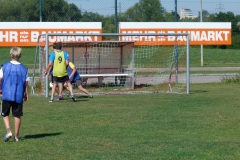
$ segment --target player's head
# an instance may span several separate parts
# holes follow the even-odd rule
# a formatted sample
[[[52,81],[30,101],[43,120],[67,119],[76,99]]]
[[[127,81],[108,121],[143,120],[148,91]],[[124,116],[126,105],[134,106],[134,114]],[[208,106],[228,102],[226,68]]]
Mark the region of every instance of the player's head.
[[[56,49],[56,44],[58,43],[53,43],[52,47],[54,48],[52,49]]]
[[[19,60],[21,56],[22,49],[19,47],[12,47],[10,51],[10,57],[15,60]]]
[[[53,49],[57,49],[60,50],[62,49],[62,42],[57,42],[53,44]]]

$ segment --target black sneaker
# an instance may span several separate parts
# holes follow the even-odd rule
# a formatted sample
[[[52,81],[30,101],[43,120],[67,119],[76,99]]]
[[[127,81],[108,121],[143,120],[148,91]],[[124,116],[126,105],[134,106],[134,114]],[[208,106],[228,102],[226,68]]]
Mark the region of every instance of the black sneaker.
[[[76,102],[76,99],[72,94],[71,99],[74,101],[72,102]]]

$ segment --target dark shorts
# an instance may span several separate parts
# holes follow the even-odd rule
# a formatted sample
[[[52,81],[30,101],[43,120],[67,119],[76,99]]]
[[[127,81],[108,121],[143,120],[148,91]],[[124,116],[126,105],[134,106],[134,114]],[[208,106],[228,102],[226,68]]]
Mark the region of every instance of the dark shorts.
[[[67,76],[59,77],[53,76],[53,81],[59,83],[64,83],[69,80],[69,77]]]
[[[53,84],[53,75],[51,75],[51,81]]]
[[[81,86],[82,85],[82,81],[81,80],[77,80],[70,83],[76,83],[78,85],[76,86]]]
[[[23,116],[23,104],[15,103],[17,102],[7,101],[2,101],[1,108],[1,116],[6,117],[4,116],[9,116],[11,107],[12,107],[12,114],[14,117],[18,117]]]

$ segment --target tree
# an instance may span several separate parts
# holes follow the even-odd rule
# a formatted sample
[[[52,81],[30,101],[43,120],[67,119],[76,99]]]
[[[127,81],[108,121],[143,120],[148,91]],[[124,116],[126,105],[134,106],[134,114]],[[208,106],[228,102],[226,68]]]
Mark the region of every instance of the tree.
[[[206,10],[202,10],[202,21],[205,22],[209,22],[209,12]],[[199,15],[199,17],[200,17],[200,16]]]
[[[43,21],[48,22],[60,22],[67,21],[68,18],[66,18],[66,13],[68,13],[68,3],[66,1],[62,0],[50,0],[52,1],[47,0],[43,0],[42,12],[43,16]]]
[[[20,10],[17,8],[19,8],[17,2],[16,2],[13,0],[3,0],[1,1],[0,2],[0,7],[1,5],[0,14],[0,21],[4,22],[5,21],[11,22],[15,21],[19,21]]]
[[[16,3],[18,3],[18,6],[22,6],[23,7],[18,7],[20,8],[16,10],[20,12],[19,13],[18,15],[17,13],[18,21],[24,22],[25,21],[32,22],[36,22],[40,20],[39,15],[39,5],[38,1],[28,0],[20,0]]]
[[[137,2],[134,6],[129,8],[124,14],[125,19],[127,19],[127,21],[136,22],[137,22],[141,21],[139,15],[139,5]]]
[[[78,7],[74,4],[69,4],[68,8],[67,17],[68,21],[73,22],[77,22],[81,20],[82,16],[81,12]]]
[[[219,12],[219,13],[211,15],[210,16],[210,21],[213,22],[231,22],[232,27],[232,31],[233,33],[235,32],[239,32],[239,29],[237,25],[238,21],[238,19],[234,14],[233,12],[226,12],[228,13]]]
[[[0,0],[0,4],[1,8],[0,13],[0,21],[5,22],[3,21],[28,22],[36,22],[40,20],[40,16],[39,15],[40,9],[39,0]],[[64,0],[42,0],[42,21],[60,22],[60,21],[64,22],[75,21],[80,21],[81,17],[81,12],[77,7],[77,6],[73,4],[69,4]]]
[[[132,7],[127,10],[124,14],[124,15],[129,21],[140,22],[163,22],[165,21],[164,14],[165,9],[162,6],[159,0],[140,0],[139,3],[137,3]]]
[[[84,22],[102,22],[104,18],[104,16],[100,15],[97,13],[89,12],[85,11],[82,16],[81,21]]]
[[[105,17],[103,28],[103,32],[106,33],[114,33],[115,25],[114,24],[114,20],[115,16],[113,15],[111,16],[109,16]]]
[[[210,21],[210,17],[209,19],[210,15],[209,12],[206,10],[202,10],[202,22],[209,22]],[[197,18],[196,17],[196,22],[200,22],[201,21],[200,18],[200,11]]]
[[[237,26],[238,22],[238,18],[231,12],[224,13],[222,12],[218,12],[220,13],[210,14],[209,18],[211,22],[231,22],[232,34],[232,45],[230,46],[222,45],[217,47],[223,48],[221,49],[231,48],[235,47],[239,45],[239,35],[240,35],[239,31],[239,27]]]
[[[195,18],[191,18],[185,17],[186,18],[182,18],[182,19],[178,21],[183,22],[199,22],[199,19]]]
[[[173,11],[169,12],[165,12],[164,15],[166,22],[175,22],[175,12]],[[180,17],[178,13],[177,16],[177,21],[179,21]]]

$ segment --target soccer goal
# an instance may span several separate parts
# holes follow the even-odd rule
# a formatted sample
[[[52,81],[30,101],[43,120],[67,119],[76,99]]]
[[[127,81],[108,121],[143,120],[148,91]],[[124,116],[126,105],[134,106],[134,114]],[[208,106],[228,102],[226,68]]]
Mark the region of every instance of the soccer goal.
[[[89,90],[94,94],[124,94],[147,93],[189,93],[190,88],[189,63],[189,33],[168,33],[124,34],[119,34],[115,33],[109,34],[71,34],[49,33],[47,34],[39,35],[37,45],[36,54],[35,58],[39,58],[39,64],[35,63],[34,72],[39,71],[39,77],[33,75],[32,90],[32,94],[35,94],[36,90],[36,84],[38,84],[38,93],[48,97],[49,93],[49,77],[45,77],[43,74],[48,64],[48,59],[49,55],[53,50],[51,46],[53,42],[60,41],[64,44],[62,50],[68,52],[71,61],[74,63],[77,70],[82,78],[83,86]],[[40,68],[36,69],[37,64]],[[74,90],[75,92],[79,92],[78,90]]]

